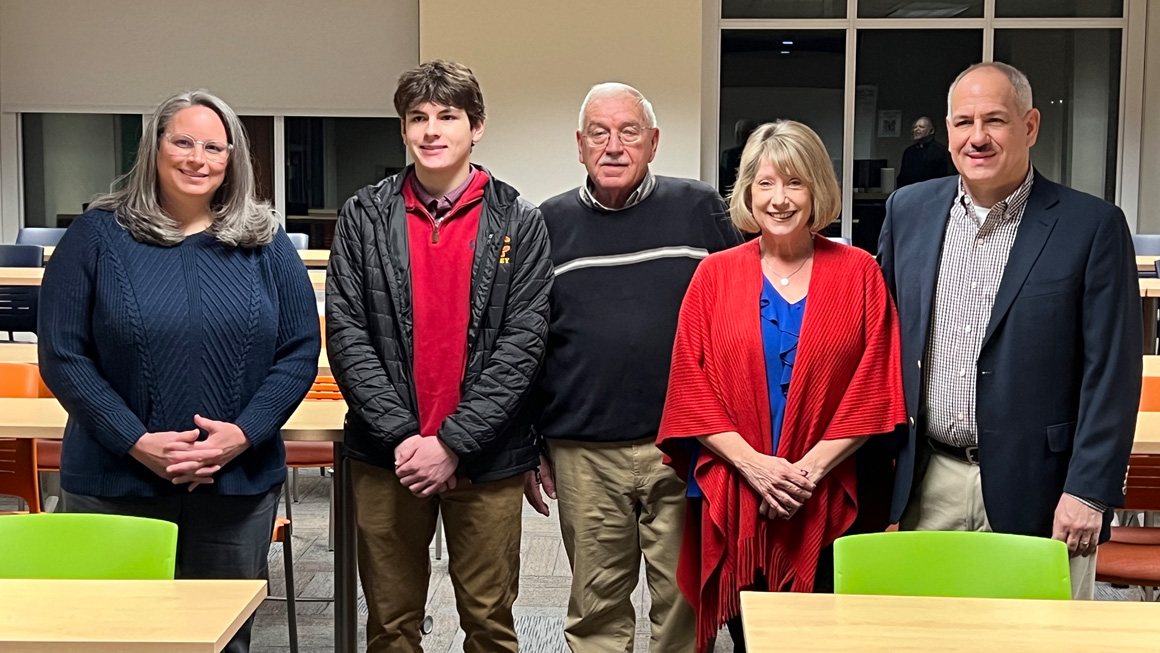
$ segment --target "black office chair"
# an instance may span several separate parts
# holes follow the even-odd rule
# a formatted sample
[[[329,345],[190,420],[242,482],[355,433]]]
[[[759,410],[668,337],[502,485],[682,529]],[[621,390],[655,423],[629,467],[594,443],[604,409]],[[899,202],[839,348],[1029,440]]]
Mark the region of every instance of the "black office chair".
[[[308,234],[302,233],[289,233],[287,234],[296,250],[302,250],[309,249],[309,238]]]
[[[16,331],[36,333],[37,314],[40,286],[0,286],[0,331],[7,331],[10,341]],[[0,245],[0,267],[43,267],[44,250],[41,245],[17,244],[13,245]]]
[[[23,244],[55,247],[65,232],[66,228],[56,227],[25,227],[19,229],[16,241],[16,244]]]
[[[1137,256],[1160,256],[1160,234],[1137,234],[1132,236],[1135,252]],[[1139,278],[1157,278],[1157,272],[1152,269],[1148,269],[1139,271]]]
[[[1160,234],[1133,234],[1132,239],[1136,256],[1160,256]]]

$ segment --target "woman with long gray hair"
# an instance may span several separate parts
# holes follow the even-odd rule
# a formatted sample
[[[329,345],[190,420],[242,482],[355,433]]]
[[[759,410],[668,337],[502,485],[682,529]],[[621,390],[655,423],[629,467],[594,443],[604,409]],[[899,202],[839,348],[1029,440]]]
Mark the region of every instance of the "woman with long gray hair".
[[[175,94],[160,105],[148,122],[135,165],[116,191],[95,200],[88,211],[71,225],[50,260],[42,285],[39,321],[39,359],[44,380],[69,413],[60,464],[65,511],[150,517],[178,524],[177,577],[182,578],[263,578],[280,489],[285,477],[285,451],[279,432],[316,377],[320,340],[315,297],[305,268],[267,203],[256,200],[247,138],[237,115],[220,99],[202,90]],[[248,651],[251,621],[247,621],[225,650]]]

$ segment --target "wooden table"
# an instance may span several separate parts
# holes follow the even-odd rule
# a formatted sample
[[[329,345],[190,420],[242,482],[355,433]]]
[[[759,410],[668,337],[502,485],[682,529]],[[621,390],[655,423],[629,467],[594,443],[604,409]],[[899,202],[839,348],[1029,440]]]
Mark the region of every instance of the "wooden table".
[[[1131,454],[1141,454],[1160,455],[1160,412],[1139,412],[1137,419],[1136,430]],[[1160,650],[1160,641],[1158,641],[1158,650]]]
[[[1160,649],[1160,604],[1122,601],[1067,601],[877,596],[741,592],[743,625],[748,650],[752,653],[817,653],[821,651],[1009,652],[1114,651],[1155,651]]]
[[[1136,256],[1136,260],[1138,272],[1155,272],[1155,261],[1160,257],[1156,256]]]
[[[318,267],[325,268],[329,260],[329,250],[321,249],[310,249],[306,250],[297,250],[304,263],[309,268]]]
[[[324,268],[327,266],[329,257],[329,250],[321,249],[309,249],[305,250],[297,250],[307,268],[319,267]],[[50,260],[55,248],[52,246],[44,246],[44,260],[46,263]]]
[[[162,581],[49,580],[0,580],[0,651],[92,653],[219,653],[267,595],[267,582],[260,580],[186,580]]]
[[[343,432],[346,404],[342,401],[304,401],[294,412],[282,430],[283,439],[293,441],[334,442],[334,459],[335,579],[335,651],[354,652],[357,644],[357,614],[354,516],[349,472],[350,460],[343,453]],[[22,399],[0,398],[0,437],[61,439],[68,415],[56,399]],[[71,651],[68,647],[44,650]]]
[[[0,267],[0,286],[40,286],[45,269],[43,268]]]
[[[0,344],[0,362],[27,363],[38,364],[37,351],[37,346],[35,343],[13,342],[4,342]]]
[[[0,362],[10,362],[38,364],[37,344],[33,343],[15,342],[17,343],[0,342]],[[318,367],[318,375],[325,376],[331,376],[330,364],[325,349],[320,352]]]

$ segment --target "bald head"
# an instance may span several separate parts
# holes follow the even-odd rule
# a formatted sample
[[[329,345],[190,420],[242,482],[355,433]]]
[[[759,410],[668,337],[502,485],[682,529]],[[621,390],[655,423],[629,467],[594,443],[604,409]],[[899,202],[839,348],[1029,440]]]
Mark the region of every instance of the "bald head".
[[[1013,66],[1000,62],[989,62],[972,65],[958,75],[950,87],[948,93],[948,119],[954,111],[953,100],[956,88],[968,77],[991,76],[998,74],[1007,81],[1015,98],[1017,109],[1020,115],[1024,115],[1033,108],[1033,96],[1031,86],[1025,74]]]
[[[932,121],[929,117],[923,116],[917,119],[912,126],[912,136],[913,140],[919,140],[931,136],[934,132],[934,126]]]

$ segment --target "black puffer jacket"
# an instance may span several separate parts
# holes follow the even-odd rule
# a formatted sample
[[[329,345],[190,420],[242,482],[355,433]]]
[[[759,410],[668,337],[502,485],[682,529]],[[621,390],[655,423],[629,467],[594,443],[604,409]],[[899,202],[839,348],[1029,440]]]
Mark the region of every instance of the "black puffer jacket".
[[[439,439],[460,457],[459,473],[478,483],[509,478],[536,467],[539,455],[528,425],[517,416],[545,354],[552,269],[547,231],[539,210],[521,198],[515,189],[493,178],[485,189],[473,265],[467,363],[458,406],[437,431]],[[326,287],[327,351],[334,375],[349,408],[345,425],[345,443],[350,457],[393,470],[395,446],[419,431],[413,375],[413,315],[406,215],[401,189],[409,169],[359,191],[340,211],[328,267]]]

